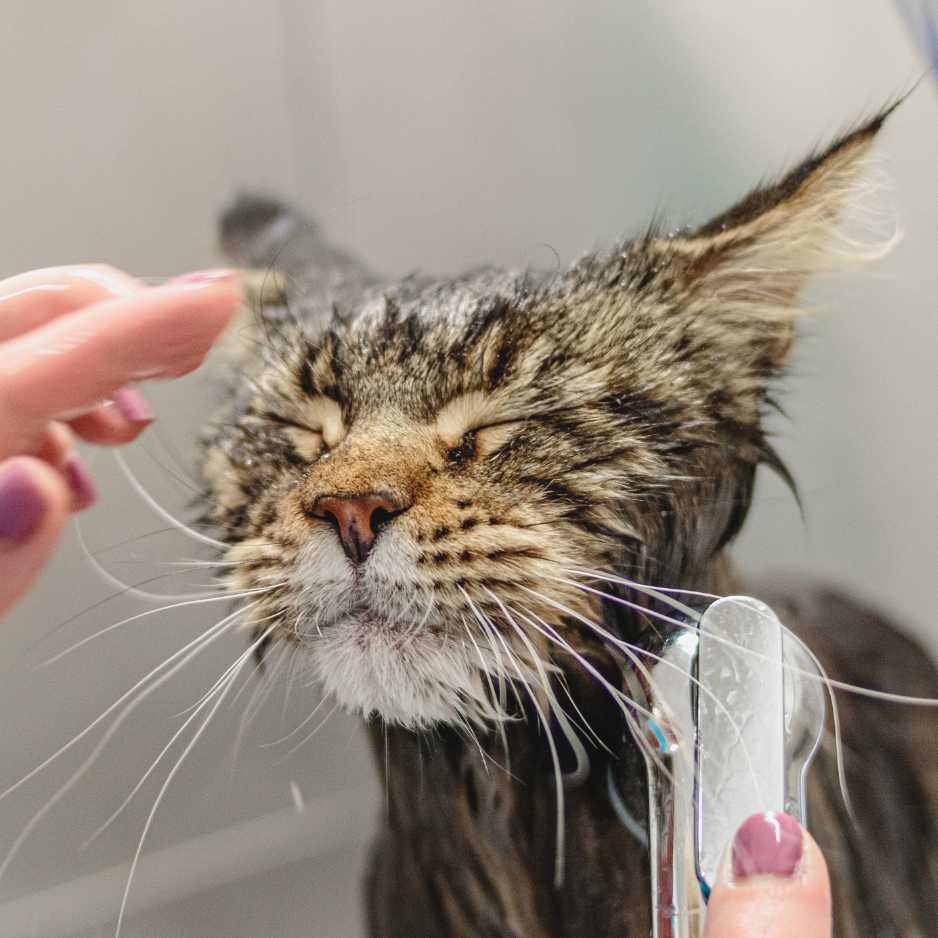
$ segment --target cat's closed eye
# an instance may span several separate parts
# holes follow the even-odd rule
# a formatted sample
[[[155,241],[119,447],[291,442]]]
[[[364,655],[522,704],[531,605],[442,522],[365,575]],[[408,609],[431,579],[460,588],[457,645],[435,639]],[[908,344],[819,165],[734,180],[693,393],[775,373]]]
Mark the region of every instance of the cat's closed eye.
[[[273,406],[260,410],[257,417],[264,425],[276,427],[288,437],[298,455],[311,462],[323,456],[338,445],[345,436],[346,430],[340,406],[336,401],[323,395],[316,395],[312,399],[283,407]]]
[[[447,460],[451,466],[460,466],[470,461],[477,454],[477,431],[470,430],[465,432],[458,446],[449,449],[447,453]]]
[[[461,466],[475,459],[483,458],[494,454],[514,438],[523,425],[523,421],[515,420],[506,420],[472,428],[465,431],[457,446],[451,447],[447,453],[447,461],[454,466]]]
[[[287,416],[271,411],[267,411],[261,415],[264,420],[282,427],[300,430],[321,435],[321,431],[301,422],[295,418]]]
[[[492,455],[514,439],[523,427],[525,421],[517,420],[507,420],[488,424],[472,431],[475,441],[475,451],[478,458]]]
[[[297,455],[308,462],[312,462],[320,458],[328,452],[329,448],[324,439],[322,431],[311,426],[294,417],[268,410],[259,417],[263,424],[274,427],[287,438]]]

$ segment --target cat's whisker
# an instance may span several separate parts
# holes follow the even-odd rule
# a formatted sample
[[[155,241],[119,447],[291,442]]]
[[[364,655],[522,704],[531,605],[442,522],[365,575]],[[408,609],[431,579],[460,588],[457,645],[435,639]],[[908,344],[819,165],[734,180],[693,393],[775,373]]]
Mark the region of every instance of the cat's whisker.
[[[146,838],[160,804],[173,779],[219,709],[244,664],[259,645],[276,626],[275,624],[243,653],[229,669],[230,675],[219,693],[216,701],[203,722],[191,739],[170,771],[158,793],[140,836],[134,856],[132,860],[119,910],[115,932],[115,938],[119,938],[133,879]]]
[[[635,581],[624,578],[601,574],[597,571],[572,568],[565,571],[573,575],[577,574],[590,576],[610,582],[619,583],[660,601],[696,621],[700,618],[700,612],[670,595],[651,586],[646,586]],[[682,626],[686,624],[667,615],[631,601],[629,605],[636,610],[666,622]],[[606,598],[615,598],[610,594],[602,594],[598,590],[596,595],[602,595]],[[577,583],[578,587],[584,584]]]
[[[74,528],[78,545],[86,560],[95,572],[110,585],[120,590],[122,594],[147,601],[157,601],[161,602],[167,599],[184,599],[193,598],[203,594],[198,593],[178,594],[159,594],[141,590],[117,578],[95,558],[89,549],[84,536],[80,519],[75,517]]]
[[[28,653],[33,651],[63,629],[80,618],[127,593],[127,589],[123,589],[118,592],[103,598],[73,614],[55,626],[48,632],[38,638],[27,647]],[[139,586],[167,578],[177,574],[161,574],[147,579],[128,588],[132,590]]]
[[[420,632],[425,624],[428,620],[433,610],[436,603],[435,591],[431,588],[429,592],[426,608],[421,619],[410,626],[405,632],[405,637],[409,638]]]
[[[329,720],[339,708],[340,705],[337,701],[334,705],[313,730],[298,743],[290,749],[287,752],[276,764],[280,765],[312,739],[326,724]]]
[[[221,560],[193,560],[171,561],[157,561],[142,559],[122,559],[112,561],[113,565],[146,564],[158,567],[191,568],[208,568],[249,566],[253,561],[247,560],[231,560],[227,561]],[[163,574],[163,576],[179,575],[179,573]]]
[[[847,683],[825,675],[823,667],[821,678],[811,672],[802,670],[786,663],[785,667],[804,677],[821,682],[830,687],[881,701],[917,706],[938,707],[938,698],[912,696],[877,690]],[[700,612],[663,595],[664,589],[660,587],[646,587],[633,581],[592,571],[571,569],[567,572],[586,574],[593,577],[628,586],[654,596],[688,614],[695,620],[699,620]],[[592,590],[603,597],[630,606],[649,614],[655,614],[654,611],[614,595]],[[810,656],[812,651],[799,636],[782,623],[783,630]],[[715,600],[726,598],[712,593],[684,590],[668,590],[668,592],[678,592]],[[751,649],[747,649],[719,636],[710,637],[728,644],[736,649],[758,657],[767,657]],[[657,612],[657,617],[687,628],[697,629],[693,624],[672,619]],[[585,589],[590,589],[582,584],[576,584]]]
[[[621,640],[602,629],[598,625],[567,606],[537,591],[521,585],[521,589],[542,601],[547,603],[559,611],[575,619],[595,631],[599,629],[598,634],[609,639],[626,654],[632,664],[641,671],[648,681],[652,680],[650,674],[639,656],[641,649]]]
[[[553,689],[551,681],[547,674],[542,660],[528,637],[515,621],[508,608],[501,606],[510,625],[529,652],[541,678],[542,685],[548,700],[548,711],[554,715],[576,759],[576,767],[573,772],[563,775],[564,785],[577,786],[587,779],[590,771],[590,759],[566,712],[562,706]],[[587,733],[591,731],[587,724],[584,729]]]
[[[165,667],[195,648],[195,653],[186,657],[182,663],[172,670],[173,675],[197,653],[231,626],[238,615],[248,611],[254,604],[249,604],[221,620],[167,658],[130,688],[86,727],[58,750],[43,761],[18,781],[0,793],[0,801],[6,798],[76,744],[97,726]]]
[[[93,556],[98,557],[102,555],[153,537],[171,532],[178,533],[178,529],[174,526],[167,526],[141,534],[134,535],[123,539],[119,541],[97,549],[93,552]],[[193,522],[198,524],[203,522]]]
[[[276,619],[278,622],[264,633],[267,637],[279,625],[279,613],[276,611],[257,619],[252,619],[250,623],[250,627],[252,631],[252,638],[256,636],[257,632],[256,626],[261,623]],[[183,710],[177,717],[184,716],[203,703],[212,691],[210,690],[204,694],[193,704]],[[247,681],[243,687],[247,686]],[[256,667],[260,667],[259,663]]]
[[[554,883],[556,887],[562,886],[564,879],[565,853],[565,807],[563,775],[556,743],[548,720],[528,680],[522,672],[515,657],[511,653],[504,638],[492,623],[492,631],[505,650],[510,662],[514,668],[523,687],[530,699],[533,707],[544,729],[553,765],[555,778],[556,818],[556,848],[554,874]]]
[[[473,613],[483,616],[480,622],[491,646],[495,648],[501,645],[509,664],[511,670],[507,666],[504,672],[505,685],[511,690],[523,719],[527,719],[523,701],[515,681],[511,674],[512,669],[517,672],[520,668],[520,663],[516,655],[501,638],[495,624],[479,609]]]
[[[80,780],[90,768],[122,724],[144,700],[174,676],[201,651],[233,626],[239,616],[251,608],[250,604],[225,617],[152,670],[104,711],[83,730],[18,781],[0,794],[0,801],[14,792],[75,745],[128,699],[128,703],[115,719],[89,755],[71,776],[29,821],[24,827],[10,848],[0,867],[0,880],[32,831],[52,809]],[[147,682],[177,658],[183,659],[147,686]]]
[[[158,423],[153,429],[153,435],[164,452],[158,456],[156,452],[147,445],[146,438],[140,440],[140,446],[149,457],[159,468],[163,469],[177,482],[179,487],[192,493],[195,498],[204,499],[208,493],[208,486],[205,479],[198,476],[195,470],[187,461],[180,450],[167,434],[162,431],[166,428]]]
[[[296,671],[298,656],[292,653],[289,657],[289,673],[284,683],[284,691],[281,712],[280,725],[282,730],[286,722],[286,717],[290,701],[291,694],[296,678]]]
[[[284,644],[276,661],[271,667],[269,673],[261,675],[260,680],[254,680],[259,671],[255,669],[230,705],[234,706],[244,689],[253,680],[256,685],[242,714],[232,747],[230,758],[230,770],[233,778],[235,767],[238,761],[246,732],[268,699],[275,684],[275,680],[286,657],[292,650],[289,645]],[[259,670],[264,668],[264,660],[258,663]]]
[[[208,695],[213,691],[209,690],[190,705],[175,715],[175,718],[181,718],[186,716],[203,704]],[[257,619],[252,619],[251,626],[256,631],[256,626],[263,622],[266,622],[277,617],[279,613],[275,612]],[[244,683],[229,706],[229,709],[232,709],[238,698],[246,688],[250,682],[250,676]],[[262,668],[264,662],[258,662],[252,674],[256,674],[258,670]]]
[[[462,587],[458,586],[459,591],[463,594],[470,610],[481,626],[494,653],[498,654],[497,649],[499,642],[496,628]],[[518,690],[513,680],[507,680],[507,686],[514,695],[520,712],[524,715],[524,706]],[[517,665],[509,649],[505,647],[506,654],[513,667],[517,670]],[[499,660],[499,670],[506,676],[509,672]]]
[[[126,618],[76,642],[57,654],[34,666],[34,670],[40,670],[51,666],[77,650],[107,634],[147,617],[176,609],[218,602],[230,601],[245,597],[271,592],[284,584],[280,583],[269,586],[228,593],[221,595],[206,596],[174,603],[155,609],[146,610]]]
[[[783,624],[784,634],[796,642],[817,668],[818,675],[783,662],[783,667],[803,677],[824,683],[830,701],[836,751],[836,767],[842,799],[849,815],[854,816],[849,791],[843,754],[843,740],[839,708],[834,690],[839,689],[862,696],[892,702],[920,706],[938,706],[938,698],[922,698],[869,689],[832,679],[813,651],[803,640]],[[621,584],[652,596],[685,612],[695,621],[699,621],[699,613],[662,592],[627,579],[602,574],[597,571],[574,571],[599,579]],[[594,590],[581,584],[581,587],[611,600],[667,619],[682,627],[700,630],[690,622],[679,622],[613,595]],[[720,636],[710,637],[755,657],[770,659],[755,650],[742,647]],[[715,594],[699,593],[697,595],[716,600],[722,598]]]
[[[460,622],[463,628],[464,633],[472,644],[480,661],[480,671],[488,686],[493,708],[498,712],[498,706],[499,702],[492,677],[492,664],[486,661],[481,648],[472,631],[469,627],[464,616],[460,616]],[[501,714],[499,722],[508,716]]]
[[[245,713],[249,712],[252,705],[261,688],[269,687],[270,680],[276,674],[280,664],[289,650],[289,646],[285,644],[280,647],[279,657],[268,673],[266,670],[268,666],[268,661],[266,655],[261,657],[255,662],[255,666],[247,676],[239,689],[228,705],[229,710],[234,709],[238,702],[249,686],[254,685],[250,700],[245,708]]]
[[[515,621],[510,611],[499,597],[487,587],[483,587],[497,604],[506,620],[526,648],[537,671],[552,711],[576,759],[576,770],[568,779],[568,784],[576,785],[585,780],[589,773],[590,761],[582,742],[571,725],[564,710],[554,692],[542,660],[528,637]]]
[[[80,845],[79,849],[82,853],[100,836],[110,827],[130,803],[143,786],[175,742],[208,704],[218,689],[227,679],[234,665],[232,665],[222,675],[194,708],[189,716],[173,735],[137,783],[121,803],[103,823]]]
[[[395,619],[403,619],[412,605],[416,602],[420,595],[421,590],[414,590],[411,596],[407,601],[403,608],[399,611],[395,611],[394,615]]]
[[[324,695],[309,714],[295,727],[288,733],[273,741],[261,744],[261,748],[273,748],[291,739],[304,729],[315,717],[329,699]]]
[[[138,445],[155,465],[181,488],[186,489],[198,498],[205,498],[206,492],[205,487],[199,487],[195,481],[178,472],[172,467],[168,465],[156,456],[143,440],[139,440]]]
[[[561,669],[559,683],[577,718],[575,722],[592,741],[599,747],[612,754],[611,750],[593,728],[577,703],[569,686],[566,676]],[[508,606],[512,613],[530,623],[526,616],[521,615],[514,607]]]
[[[675,663],[640,646],[622,640],[592,620],[536,591],[523,587],[526,591],[546,602],[585,625],[606,641],[625,652],[634,665],[640,661],[639,656],[649,658],[681,674],[710,699],[724,716],[732,729],[737,741],[742,744],[752,782],[755,790],[760,791],[759,778],[741,730],[735,718],[725,704],[705,685],[696,677]],[[679,727],[672,714],[668,713],[669,721],[673,732],[679,733]],[[544,575],[551,579],[559,579],[569,585],[580,588],[585,588],[573,581]],[[653,687],[653,682],[647,668],[642,665],[641,670]],[[689,746],[691,740],[683,740],[685,746]],[[667,711],[662,699],[659,704]]]
[[[120,450],[114,450],[113,455],[118,465],[133,488],[149,507],[178,530],[197,541],[222,550],[227,550],[229,545],[221,541],[203,534],[188,526],[174,516],[154,499],[140,482],[131,470]]]
[[[465,618],[461,616],[461,623],[465,633],[474,647],[479,658],[481,672],[488,686],[493,709],[497,716],[495,723],[503,749],[506,755],[506,760],[510,767],[510,760],[508,754],[508,744],[504,724],[508,717],[503,708],[503,701],[497,696],[491,674],[491,666],[485,661],[482,651]]]
[[[390,764],[389,741],[389,732],[387,722],[384,722],[382,727],[383,743],[383,755],[385,792],[384,790],[385,814],[386,818],[390,817],[391,808],[390,789]]]
[[[512,609],[520,618],[524,618],[530,625],[551,641],[558,645],[569,654],[602,685],[622,711],[624,715],[629,715],[629,708],[633,709],[647,718],[653,718],[653,714],[613,685],[581,654],[548,623],[541,617],[523,605],[522,612]]]
[[[522,615],[532,626],[566,651],[597,679],[620,709],[627,723],[631,726],[636,726],[635,714],[640,714],[650,720],[655,720],[655,715],[613,685],[582,655],[578,652],[547,622],[527,607],[522,607],[531,618]],[[662,762],[657,751],[652,751],[651,756],[658,764],[659,768],[667,777],[671,777],[670,769]],[[652,681],[646,669],[647,680]]]
[[[474,745],[478,752],[483,766],[484,771],[488,774],[489,770],[487,756],[475,731],[470,720],[460,716],[458,723],[458,727],[466,736],[469,741]]]

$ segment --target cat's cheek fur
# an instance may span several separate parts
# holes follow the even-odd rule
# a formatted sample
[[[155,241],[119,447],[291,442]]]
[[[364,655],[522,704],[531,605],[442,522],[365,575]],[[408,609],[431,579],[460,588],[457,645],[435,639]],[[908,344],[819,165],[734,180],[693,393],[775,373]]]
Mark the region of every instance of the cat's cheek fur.
[[[244,508],[248,502],[248,498],[242,487],[229,459],[224,450],[219,447],[208,451],[202,467],[203,476],[212,486],[215,505],[215,513],[234,512]]]
[[[310,538],[300,550],[289,578],[292,603],[295,608],[295,631],[300,641],[313,641],[321,632],[323,626],[331,624],[349,612],[352,604],[352,596],[355,586],[355,576],[336,539],[324,531]]]

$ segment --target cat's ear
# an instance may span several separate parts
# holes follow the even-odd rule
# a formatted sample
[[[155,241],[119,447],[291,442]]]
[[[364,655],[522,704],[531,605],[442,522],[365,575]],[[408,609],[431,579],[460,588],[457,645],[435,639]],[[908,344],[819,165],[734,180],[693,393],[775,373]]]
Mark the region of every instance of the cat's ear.
[[[240,336],[241,353],[251,351],[248,344],[256,340],[250,325],[261,326],[266,337],[282,328],[301,326],[306,337],[312,339],[348,312],[363,290],[375,280],[362,263],[327,240],[317,225],[300,210],[268,196],[241,194],[224,212],[219,221],[219,239],[222,250],[232,263],[241,268],[245,315],[237,318],[228,332]]]
[[[735,328],[755,327],[764,345],[763,352],[775,366],[782,362],[793,338],[798,294],[811,274],[884,254],[892,242],[865,244],[849,237],[842,227],[845,213],[864,191],[864,167],[875,137],[895,104],[821,151],[813,154],[776,183],[762,186],[698,229],[667,238],[651,238],[651,252],[667,259],[667,267],[682,287],[698,300],[703,300],[707,309],[699,311]]]
[[[298,211],[275,198],[262,195],[241,193],[225,210],[219,220],[219,242],[227,258],[242,268],[272,269],[286,270],[291,257],[283,255],[291,244],[317,235],[315,225]]]

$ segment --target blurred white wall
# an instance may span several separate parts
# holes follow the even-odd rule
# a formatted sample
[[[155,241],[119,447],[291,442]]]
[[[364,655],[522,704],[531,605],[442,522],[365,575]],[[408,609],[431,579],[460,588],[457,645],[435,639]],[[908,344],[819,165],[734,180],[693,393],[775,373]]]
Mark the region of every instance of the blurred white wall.
[[[141,275],[162,275],[214,263],[214,215],[238,187],[272,190],[295,199],[379,270],[454,272],[480,262],[546,266],[643,226],[655,211],[676,222],[701,221],[835,131],[909,86],[921,70],[897,15],[883,0],[787,0],[645,3],[508,0],[499,4],[399,0],[394,4],[291,0],[267,4],[215,0],[142,2],[7,0],[0,72],[0,274],[72,260],[108,260]],[[840,276],[810,291],[819,313],[806,327],[783,398],[792,420],[778,423],[781,448],[805,492],[806,522],[779,485],[766,478],[736,557],[751,570],[792,569],[839,582],[890,611],[935,652],[938,648],[930,587],[938,506],[936,406],[938,175],[938,84],[929,81],[893,116],[879,147],[905,238],[891,257],[868,270]],[[78,731],[156,664],[223,614],[196,608],[173,610],[118,629],[47,669],[31,671],[33,663],[145,607],[120,597],[53,633],[70,614],[115,592],[89,566],[72,534],[39,588],[5,624],[0,787],[18,778]],[[127,794],[178,725],[175,715],[195,701],[244,645],[232,636],[143,704],[90,772],[35,831],[0,883],[0,932],[93,938],[110,934],[120,895],[113,868],[128,861],[165,768],[110,830],[84,853],[78,846]],[[311,805],[369,777],[369,759],[354,723],[335,716],[315,738],[288,758],[290,744],[261,749],[300,722],[317,702],[314,690],[296,685],[286,700],[281,680],[231,763],[231,744],[251,688],[213,726],[171,787],[146,846],[161,856],[200,856],[214,833],[290,809],[292,781]],[[308,855],[286,840],[230,874],[244,879],[230,887],[204,869],[188,883],[143,879],[124,936],[348,938],[359,933],[354,905],[361,836],[379,799],[366,793],[349,825],[348,849],[332,836],[310,836]],[[96,462],[105,496],[83,524],[92,551],[149,534],[99,557],[113,573],[132,582],[167,573],[158,563],[198,555],[198,548],[164,528],[102,456]],[[149,388],[161,426],[128,456],[144,482],[173,511],[185,514],[187,491],[162,467],[175,464],[169,445],[185,453],[211,405],[211,382],[200,374],[178,385]],[[90,750],[86,746],[0,804],[0,844],[8,844]],[[191,590],[193,577],[155,581],[155,591]],[[49,888],[77,879],[92,903]]]

